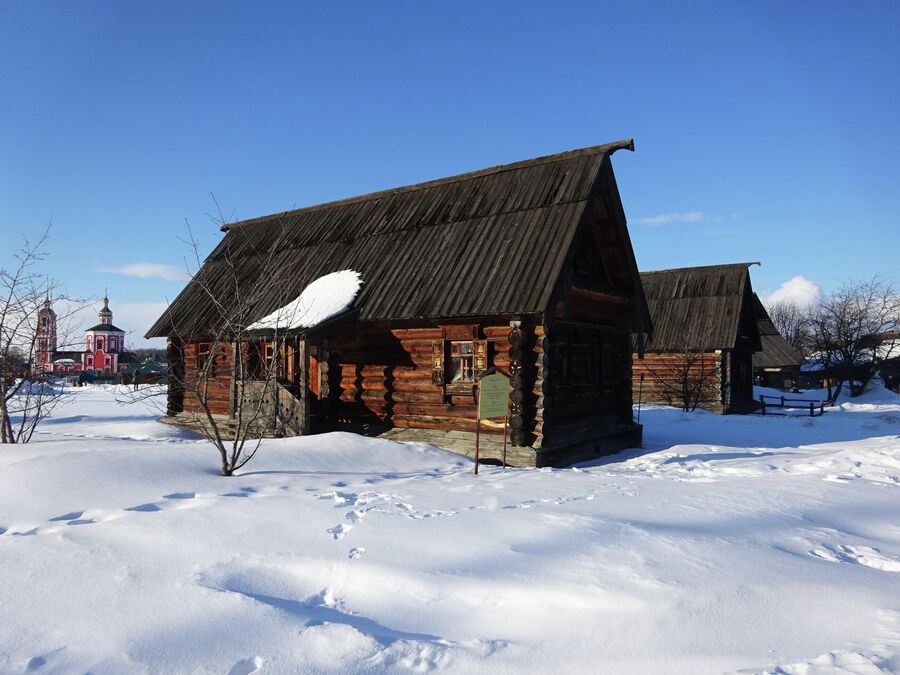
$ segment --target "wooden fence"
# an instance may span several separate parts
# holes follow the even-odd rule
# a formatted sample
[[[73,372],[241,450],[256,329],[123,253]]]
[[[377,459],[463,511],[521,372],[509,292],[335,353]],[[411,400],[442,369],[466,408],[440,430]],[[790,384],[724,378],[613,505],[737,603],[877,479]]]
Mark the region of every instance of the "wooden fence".
[[[767,409],[787,409],[808,410],[810,416],[820,416],[824,414],[826,405],[831,403],[822,399],[817,401],[793,398],[787,398],[783,396],[773,396],[759,395],[760,412],[763,416],[767,414]]]

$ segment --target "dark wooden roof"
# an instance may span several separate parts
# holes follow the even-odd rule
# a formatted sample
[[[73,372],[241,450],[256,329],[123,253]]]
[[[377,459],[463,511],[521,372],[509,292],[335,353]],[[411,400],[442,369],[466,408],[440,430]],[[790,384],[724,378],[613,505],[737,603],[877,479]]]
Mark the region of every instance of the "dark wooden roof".
[[[105,324],[101,323],[84,330],[86,332],[90,332],[94,331],[99,332],[113,332],[123,333],[127,332],[111,324]]]
[[[752,311],[749,305],[751,289],[748,267],[754,263],[737,263],[720,265],[642,272],[640,276],[654,331],[645,350],[653,352],[679,351],[686,348],[710,350],[734,348],[741,336],[742,314]],[[758,344],[755,328],[747,337]]]
[[[558,154],[245,221],[226,226],[226,235],[207,259],[198,275],[201,282],[192,281],[147,333],[147,338],[186,333],[215,325],[216,316],[202,285],[209,285],[217,297],[226,297],[236,275],[239,285],[262,274],[261,262],[274,255],[274,268],[290,272],[278,282],[279,291],[259,300],[250,313],[250,320],[259,319],[297,296],[309,282],[327,273],[347,269],[359,271],[364,282],[355,304],[361,320],[391,320],[541,313],[545,311],[599,173],[614,151],[634,145],[628,140]]]
[[[805,361],[803,355],[783,338],[773,323],[758,296],[753,293],[754,310],[761,341],[761,350],[753,353],[753,368],[778,368],[802,365]]]

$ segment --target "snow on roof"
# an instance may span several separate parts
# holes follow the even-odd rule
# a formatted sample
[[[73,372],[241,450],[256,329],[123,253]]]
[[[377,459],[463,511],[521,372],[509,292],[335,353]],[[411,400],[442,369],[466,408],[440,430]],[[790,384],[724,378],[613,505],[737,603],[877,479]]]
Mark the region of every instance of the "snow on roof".
[[[343,270],[319,277],[306,286],[297,299],[248,326],[248,330],[296,329],[313,327],[347,310],[353,302],[362,283],[360,274],[353,270]]]

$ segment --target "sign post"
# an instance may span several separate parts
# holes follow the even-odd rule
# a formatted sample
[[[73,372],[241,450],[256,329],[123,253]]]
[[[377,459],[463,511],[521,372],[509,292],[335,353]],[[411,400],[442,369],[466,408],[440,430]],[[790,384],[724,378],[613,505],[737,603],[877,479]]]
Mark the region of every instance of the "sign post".
[[[504,372],[495,369],[484,376],[478,381],[478,402],[476,422],[475,461],[474,473],[478,474],[480,435],[480,426],[481,419],[486,419],[504,417],[504,434],[502,464],[506,468],[506,449],[509,403],[509,378]]]

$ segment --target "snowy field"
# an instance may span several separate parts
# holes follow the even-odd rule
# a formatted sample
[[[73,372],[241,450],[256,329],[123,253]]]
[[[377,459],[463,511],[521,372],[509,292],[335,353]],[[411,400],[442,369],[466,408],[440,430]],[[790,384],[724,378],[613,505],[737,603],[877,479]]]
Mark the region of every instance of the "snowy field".
[[[575,469],[505,470],[487,466],[476,478],[467,459],[432,448],[336,434],[266,442],[255,460],[234,478],[219,477],[214,449],[192,435],[158,423],[145,404],[117,405],[114,388],[85,388],[25,446],[0,447],[0,673],[363,673],[443,671],[455,673],[875,673],[900,672],[900,398],[882,389],[818,417],[724,417],[659,408],[643,410],[646,448]]]

